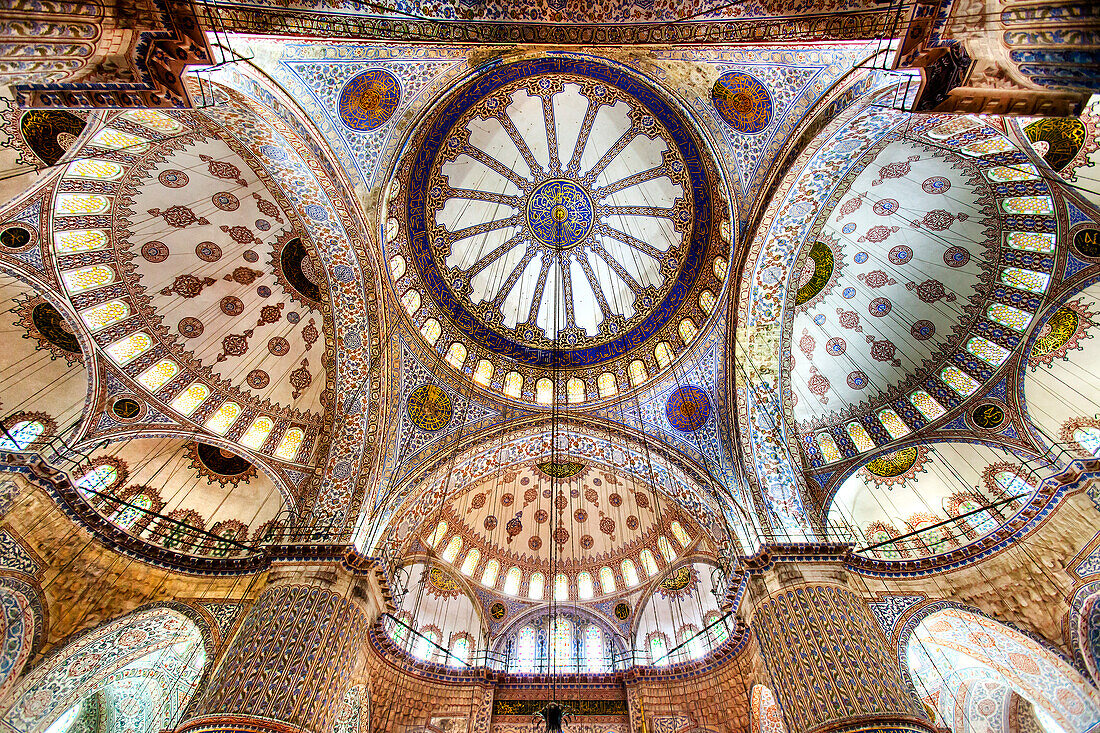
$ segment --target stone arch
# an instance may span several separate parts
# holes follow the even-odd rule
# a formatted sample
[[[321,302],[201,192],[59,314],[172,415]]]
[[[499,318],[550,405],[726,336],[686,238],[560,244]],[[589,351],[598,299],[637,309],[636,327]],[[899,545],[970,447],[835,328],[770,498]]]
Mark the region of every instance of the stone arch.
[[[770,688],[761,684],[755,684],[751,691],[751,733],[787,733],[782,712]]]
[[[38,591],[28,583],[13,577],[1,577],[0,582],[0,619],[3,623],[3,645],[0,649],[0,701],[4,698],[26,667],[33,655],[41,647],[46,627],[45,610]]]
[[[199,613],[181,604],[174,603],[145,607],[77,635],[54,649],[47,658],[17,684],[0,710],[0,723],[5,729],[39,733],[81,701],[126,678],[156,678],[173,681],[174,685],[162,686],[161,692],[171,703],[162,706],[163,718],[160,728],[173,726],[203,680],[208,660],[213,658],[213,636]]]
[[[900,634],[899,651],[904,672],[911,680],[919,698],[937,713],[939,723],[953,726],[955,703],[946,704],[962,695],[967,701],[971,683],[978,681],[1006,689],[1002,693],[1014,692],[1033,705],[1041,719],[1045,717],[1069,733],[1082,733],[1100,722],[1100,694],[1071,663],[1042,643],[987,616],[951,603],[935,603],[925,607],[912,616]],[[969,730],[960,724],[952,728],[958,732]]]

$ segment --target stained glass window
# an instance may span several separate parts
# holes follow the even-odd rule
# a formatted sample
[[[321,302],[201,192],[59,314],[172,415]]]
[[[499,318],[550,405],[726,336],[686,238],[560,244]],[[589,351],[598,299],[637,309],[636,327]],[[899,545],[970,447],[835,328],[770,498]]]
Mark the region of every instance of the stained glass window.
[[[512,371],[506,374],[503,385],[503,391],[505,395],[515,399],[520,398],[522,392],[523,378],[518,372]]]
[[[708,315],[713,312],[716,304],[716,299],[714,294],[709,290],[704,290],[699,297],[699,304],[702,310]]]
[[[996,367],[1000,366],[1009,355],[1009,351],[999,345],[981,337],[973,337],[966,343],[966,351],[979,358],[992,366]]]
[[[586,397],[586,392],[584,382],[576,377],[572,377],[567,380],[566,384],[568,401],[572,404],[583,402]]]
[[[902,438],[910,432],[909,428],[896,412],[891,408],[886,408],[879,411],[878,416],[880,422],[892,438]]]
[[[634,360],[630,362],[628,369],[628,375],[632,386],[638,386],[647,380],[649,375],[645,365],[641,360]]]
[[[402,295],[401,300],[403,307],[410,316],[414,315],[420,309],[421,303],[421,297],[419,291],[411,288]]]
[[[143,493],[135,497],[128,500],[129,506],[123,506],[115,516],[114,523],[122,529],[126,530],[131,528],[141,519],[147,515],[147,511],[151,509],[153,504],[151,497]]]
[[[678,521],[674,520],[670,526],[673,536],[682,547],[686,548],[691,543],[691,538]]]
[[[479,360],[473,374],[473,380],[483,386],[488,386],[491,380],[493,374],[494,368],[493,364],[487,360],[483,359]]]
[[[441,335],[441,326],[438,320],[429,317],[421,327],[420,331],[425,340],[433,347]]]
[[[594,588],[592,576],[588,571],[583,571],[578,574],[577,579],[578,597],[583,600],[591,599],[594,594]]]
[[[95,134],[90,141],[89,145],[103,148],[120,150],[126,148],[128,152],[135,153],[142,152],[146,147],[147,140],[138,136],[112,128],[104,128]]]
[[[95,331],[117,322],[127,317],[130,313],[129,305],[120,300],[100,304],[82,312],[81,316],[89,329]]]
[[[445,357],[445,359],[450,366],[456,369],[461,369],[467,357],[467,351],[464,345],[458,342],[451,343],[451,345]]]
[[[938,125],[930,130],[927,134],[929,138],[940,140],[947,139],[952,137],[961,132],[980,126],[980,122],[969,116],[958,116]]]
[[[104,491],[114,484],[118,477],[117,469],[112,465],[107,463],[95,466],[78,479],[74,484],[77,489],[83,491],[91,490],[100,492]]]
[[[543,404],[550,405],[553,401],[553,384],[550,379],[542,378],[536,382],[536,403]]]
[[[666,561],[666,562],[671,563],[676,560],[677,554],[668,538],[662,535],[663,536],[658,537],[657,543],[658,549]]]
[[[499,563],[496,559],[491,559],[486,563],[481,580],[482,585],[491,588],[495,587],[500,567]]]
[[[205,423],[207,429],[216,434],[224,435],[236,421],[241,412],[241,408],[239,404],[231,401],[227,401],[222,404]]]
[[[555,575],[554,582],[554,601],[564,601],[568,600],[568,579],[566,575],[560,573]]]
[[[421,630],[412,651],[413,656],[421,660],[426,661],[436,653],[439,640],[439,634],[434,630],[425,628]]]
[[[673,352],[670,345],[666,342],[663,341],[658,343],[654,350],[654,356],[656,360],[661,368],[666,368],[671,364],[673,357]]]
[[[1050,215],[1054,213],[1052,197],[1046,196],[1026,196],[1024,197],[1015,197],[1003,199],[1001,203],[1005,212],[1009,213],[1043,215]]]
[[[909,400],[922,414],[927,420],[932,421],[945,414],[945,410],[940,403],[923,390],[918,390],[909,395]]]
[[[627,587],[632,587],[638,585],[640,581],[635,565],[630,559],[624,559],[621,563],[621,568],[624,581]]]
[[[1016,471],[1005,470],[996,473],[993,478],[995,484],[1001,488],[1008,496],[1012,496],[1027,495],[1031,492],[1031,488],[1025,479]]]
[[[720,256],[714,259],[712,268],[715,274],[719,279],[724,281],[726,277],[728,269],[728,263],[726,259]]]
[[[607,663],[603,633],[595,624],[590,623],[585,626],[583,640],[584,671],[591,673],[603,672],[607,670]]]
[[[597,385],[600,397],[605,398],[616,395],[618,392],[617,382],[613,374],[606,372],[598,376]]]
[[[875,445],[873,441],[862,424],[855,422],[851,422],[846,425],[846,431],[853,442],[857,450],[862,453],[873,449]]]
[[[105,349],[108,355],[119,365],[124,365],[149,349],[153,346],[152,338],[143,332],[135,332],[112,344]]]
[[[1045,291],[1049,283],[1050,275],[1023,269],[1010,267],[1002,270],[1001,275],[1001,281],[1011,287],[1036,293],[1041,293]]]
[[[537,656],[537,635],[535,629],[530,626],[525,626],[519,632],[516,637],[514,658],[515,662],[515,671],[523,673],[530,673],[535,672]]]
[[[70,163],[65,173],[66,177],[73,177],[106,180],[115,180],[123,175],[123,169],[121,165],[112,161],[85,158]]]
[[[210,393],[210,389],[200,382],[196,382],[191,384],[188,388],[175,397],[170,404],[173,410],[185,416],[189,416],[200,404],[206,400]]]
[[[19,421],[5,432],[0,431],[0,450],[9,451],[22,451],[26,449],[39,439],[45,430],[44,424],[39,421]]]
[[[1088,426],[1075,429],[1073,435],[1074,439],[1082,449],[1094,456],[1100,457],[1100,428],[1093,426]]]
[[[404,257],[398,254],[390,258],[389,264],[393,280],[399,280],[406,271],[406,261]]]
[[[1032,317],[1030,313],[1002,303],[992,303],[987,310],[987,315],[989,319],[995,322],[1021,332],[1026,329],[1030,322]]]
[[[999,166],[987,169],[984,172],[987,178],[994,182],[1006,182],[1036,179],[1039,177],[1035,168],[1031,164],[1015,164],[1011,166]]]
[[[107,246],[109,239],[106,231],[95,229],[80,229],[54,232],[55,251],[59,254],[64,254],[94,250]]]
[[[402,612],[396,617],[396,621],[391,624],[391,636],[396,645],[400,648],[407,649],[407,644],[409,637],[409,629],[407,625],[411,623],[411,615],[406,612]]]
[[[960,500],[956,510],[957,515],[962,515],[969,514],[965,521],[977,532],[982,535],[987,534],[998,528],[998,521],[987,511],[981,511],[982,505],[977,500],[970,498]]]
[[[551,673],[557,673],[566,671],[574,664],[574,638],[573,625],[570,619],[558,616],[553,619],[550,628],[550,653]]]
[[[55,199],[54,212],[59,215],[90,215],[104,213],[110,208],[110,198],[97,194],[63,193],[57,195]]]
[[[521,570],[517,567],[511,567],[507,573],[504,581],[503,592],[509,595],[518,595],[521,581]]]
[[[75,270],[68,271],[63,274],[67,290],[71,293],[77,293],[109,284],[115,280],[115,274],[113,269],[104,265],[96,265]]]
[[[282,460],[291,461],[294,460],[304,439],[304,432],[298,428],[291,428],[286,431],[278,449],[276,450],[274,456]]]
[[[955,366],[948,366],[942,370],[940,375],[942,380],[956,392],[961,396],[968,396],[974,393],[978,389],[979,385],[976,381],[967,374]]]
[[[163,359],[150,367],[137,377],[137,381],[153,394],[162,387],[178,373],[179,367],[175,362],[169,359]]]
[[[183,125],[173,118],[161,112],[150,109],[143,109],[125,112],[120,116],[150,129],[164,133],[173,133],[183,129]]]
[[[462,538],[457,535],[451,538],[451,539],[441,555],[443,560],[449,563],[453,563],[461,550],[463,543]]]
[[[1013,146],[1008,140],[1003,137],[997,136],[974,142],[969,143],[961,148],[962,153],[975,157],[980,157],[1013,150]]]
[[[528,586],[528,597],[533,600],[540,600],[543,598],[545,582],[544,575],[540,572],[533,572],[529,579]]]
[[[680,321],[679,326],[679,332],[681,339],[686,346],[698,335],[698,330],[694,323],[691,319],[685,318]]]
[[[835,441],[830,433],[826,432],[820,432],[816,437],[822,455],[825,462],[833,462],[841,459],[841,455]]]
[[[648,642],[650,661],[653,666],[667,666],[669,662],[667,654],[667,642],[663,634],[657,633],[651,635]]]
[[[879,527],[865,534],[868,546],[872,546],[887,542],[892,539],[894,535],[890,534],[885,528]],[[885,544],[873,550],[874,555],[882,559],[893,560],[901,559],[901,553],[895,548],[895,543]]]
[[[264,416],[258,416],[246,431],[240,440],[242,444],[254,450],[259,450],[267,439],[274,427],[274,422],[270,417]]]
[[[677,634],[681,644],[685,644],[685,649],[689,657],[693,659],[697,659],[703,657],[706,652],[706,647],[703,641],[702,635],[694,624],[685,624]]]
[[[453,642],[448,659],[448,666],[457,667],[462,667],[467,666],[469,660],[470,648],[470,642],[466,636],[458,636]]]
[[[614,592],[616,589],[616,584],[613,572],[609,567],[605,566],[600,568],[599,573],[599,579],[603,594],[608,594]]]
[[[472,548],[466,555],[460,569],[461,573],[466,576],[469,577],[473,575],[480,561],[480,551],[476,548]]]
[[[910,525],[914,531],[919,530],[923,527],[930,527],[919,532],[917,536],[931,554],[936,554],[950,549],[947,534],[943,526],[933,527],[936,522],[931,519],[922,519],[911,522]]]
[[[640,554],[640,560],[644,570],[649,577],[656,575],[659,571],[659,567],[652,552],[648,549],[644,549]]]
[[[716,646],[722,643],[728,639],[728,631],[725,620],[720,611],[715,610],[707,613],[704,618],[704,628],[707,633],[708,638],[712,640],[712,645]]]
[[[1046,253],[1055,252],[1058,240],[1054,234],[1027,232],[1008,232],[1006,238],[1007,246],[1016,249]]]

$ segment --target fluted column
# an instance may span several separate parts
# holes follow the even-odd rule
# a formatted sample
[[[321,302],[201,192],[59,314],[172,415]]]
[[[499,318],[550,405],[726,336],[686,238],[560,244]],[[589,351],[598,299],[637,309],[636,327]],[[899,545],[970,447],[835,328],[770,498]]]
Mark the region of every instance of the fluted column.
[[[329,733],[337,709],[350,687],[362,683],[365,675],[369,613],[365,605],[354,598],[349,577],[328,567],[321,571],[301,570],[283,574],[268,585],[252,607],[201,696],[177,731],[200,732],[255,731]]]
[[[895,650],[889,646],[868,604],[849,585],[847,572],[839,562],[779,562],[755,574],[750,582],[750,621],[771,680],[774,694],[784,716],[787,730],[802,733],[924,733],[936,730],[928,720],[922,706],[901,676]]]

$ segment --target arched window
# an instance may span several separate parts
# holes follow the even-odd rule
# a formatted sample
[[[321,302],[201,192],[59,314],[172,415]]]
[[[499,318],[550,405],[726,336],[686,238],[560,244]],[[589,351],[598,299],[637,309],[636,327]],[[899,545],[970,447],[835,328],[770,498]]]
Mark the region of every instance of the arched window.
[[[647,575],[651,577],[655,575],[659,572],[659,567],[651,551],[647,548],[640,553],[640,559]]]
[[[518,595],[521,581],[521,570],[517,567],[512,567],[507,573],[505,577],[503,589],[503,593],[514,596]]]
[[[632,386],[638,386],[647,380],[649,376],[645,364],[640,360],[632,360],[628,367],[628,374],[630,382]]]
[[[113,269],[104,265],[96,265],[90,267],[64,272],[63,277],[67,290],[71,293],[77,293],[109,284],[115,280],[115,274]]]
[[[1010,496],[1016,496],[1022,494],[1025,496],[1031,492],[1031,488],[1027,481],[1016,471],[1005,470],[996,473],[993,477],[994,483],[1006,494],[1006,498]]]
[[[565,574],[560,573],[555,575],[554,582],[554,601],[563,601],[568,600],[568,580]]]
[[[878,416],[880,422],[890,435],[895,439],[903,437],[910,432],[908,427],[893,408],[886,408],[879,411]]]
[[[489,386],[494,370],[493,364],[486,359],[479,360],[473,374],[474,381],[483,386]]]
[[[1002,270],[1000,278],[1002,283],[1014,288],[1035,293],[1044,293],[1051,279],[1049,274],[1013,267],[1009,267]]]
[[[39,421],[28,421],[24,420],[16,423],[5,432],[0,431],[0,450],[9,451],[25,451],[40,438],[45,430],[45,425]]]
[[[83,701],[81,700],[65,711],[52,723],[47,727],[44,733],[66,733],[73,727],[78,717],[83,711]]]
[[[896,536],[896,532],[892,533],[885,527],[878,523],[877,526],[870,526],[864,533],[868,546],[882,545],[871,551],[878,558],[889,560],[896,560],[901,559],[902,555],[899,548],[897,547],[898,543],[880,544],[887,542]]]
[[[106,230],[90,229],[84,230],[69,230],[54,233],[54,243],[55,251],[59,254],[66,254],[94,250],[106,247],[109,242]]]
[[[1032,316],[1030,313],[1008,305],[1000,303],[994,303],[987,308],[987,317],[991,320],[1000,324],[1021,332],[1026,329],[1030,323]]]
[[[680,628],[677,637],[678,645],[682,645],[688,656],[693,659],[698,659],[705,655],[706,651],[706,646],[703,642],[703,636],[698,628],[693,624],[686,624]]]
[[[841,455],[833,437],[829,432],[822,432],[816,435],[818,445],[825,463],[840,460]]]
[[[516,636],[513,658],[516,672],[531,673],[535,671],[537,656],[537,635],[535,629],[530,626],[524,626]]]
[[[671,345],[663,341],[658,343],[654,349],[654,356],[658,364],[662,368],[666,368],[672,363],[673,353]]]
[[[453,368],[460,369],[465,362],[467,355],[467,351],[464,345],[458,342],[451,343],[451,345],[445,357],[446,362]]]
[[[671,542],[664,536],[660,536],[657,541],[658,549],[668,563],[672,563],[678,557],[672,546]]]
[[[552,403],[554,394],[553,383],[550,379],[543,378],[536,381],[536,403],[541,404],[548,405]]]
[[[408,315],[413,316],[420,309],[421,303],[421,297],[419,291],[414,289],[410,289],[403,294],[401,298],[402,304]]]
[[[704,615],[704,630],[710,642],[711,649],[725,642],[729,636],[725,621],[720,611],[713,610]]]
[[[984,535],[997,529],[999,522],[986,510],[982,510],[983,504],[973,497],[967,497],[959,500],[955,508],[956,516],[969,514],[964,521],[979,535]]]
[[[925,391],[918,390],[909,395],[909,400],[922,414],[928,421],[933,421],[943,415],[946,411],[939,402],[934,399]]]
[[[480,561],[480,551],[476,548],[472,548],[466,555],[459,572],[469,577],[473,575]]]
[[[578,597],[583,600],[591,599],[594,594],[593,580],[591,574],[587,571],[581,571],[577,577],[577,581]]]
[[[512,371],[506,374],[503,386],[503,391],[505,395],[516,399],[520,398],[522,392],[523,378],[518,372]]]
[[[689,318],[685,318],[680,321],[678,329],[682,340],[686,347],[698,335],[698,330],[693,321]]]
[[[266,441],[274,426],[274,421],[270,418],[266,416],[260,416],[255,420],[242,437],[240,441],[242,444],[254,450],[259,450]]]
[[[490,559],[487,563],[483,572],[481,582],[485,587],[494,588],[496,584],[500,566],[498,561],[494,559]]]
[[[630,559],[624,559],[621,563],[621,567],[624,581],[628,588],[638,585],[640,581],[635,565]]]
[[[392,277],[395,281],[400,279],[405,273],[407,264],[405,258],[399,254],[397,254],[390,258],[389,263]]]
[[[79,479],[74,484],[77,489],[81,491],[95,491],[102,492],[114,484],[119,476],[116,469],[112,464],[99,464],[88,471]]]
[[[713,270],[715,274],[720,280],[724,280],[726,277],[728,269],[728,263],[726,259],[720,256],[714,258],[713,265]]]
[[[1009,357],[1009,351],[1000,345],[981,337],[974,337],[969,339],[966,345],[966,351],[971,354],[977,357],[991,366],[998,367]]]
[[[142,332],[135,332],[108,346],[105,350],[115,363],[119,365],[124,365],[151,348],[154,341],[146,334]]]
[[[857,422],[851,422],[846,426],[846,430],[855,445],[857,450],[862,453],[873,449],[875,445],[863,425]]]
[[[442,554],[442,559],[449,563],[453,563],[461,550],[463,543],[462,538],[456,534],[449,542]]]
[[[286,431],[278,449],[275,452],[275,457],[283,460],[290,461],[294,460],[304,439],[304,432],[298,428],[292,428]]]
[[[600,568],[599,573],[599,579],[602,591],[604,594],[613,593],[616,589],[616,585],[613,572],[609,567],[605,566]]]
[[[550,655],[551,673],[560,673],[568,671],[575,666],[574,641],[573,623],[568,617],[556,616],[551,623],[550,648]]]
[[[576,377],[572,377],[567,380],[566,386],[567,390],[567,397],[570,404],[574,404],[582,402],[586,399],[586,391],[584,382]]]
[[[957,393],[961,396],[966,397],[974,393],[980,386],[974,379],[957,367],[953,366],[948,366],[942,370],[940,375],[942,380]]]
[[[440,636],[438,632],[433,629],[425,627],[419,632],[419,636],[413,646],[412,655],[418,659],[426,661],[434,655],[440,640]]]
[[[213,432],[223,436],[236,421],[241,412],[241,406],[233,401],[228,401],[223,403],[205,423],[206,427]]]
[[[98,305],[82,312],[81,317],[91,331],[95,331],[118,322],[130,315],[130,308],[126,303],[120,300],[115,300]]]
[[[614,375],[608,372],[604,372],[598,377],[597,384],[600,397],[605,398],[618,394],[618,389],[617,382]]]
[[[700,293],[699,300],[699,304],[703,311],[708,315],[713,312],[716,304],[716,299],[713,293],[709,290],[705,290]]]
[[[1080,447],[1095,457],[1100,457],[1100,428],[1093,426],[1084,426],[1076,429],[1073,433],[1073,437]]]
[[[692,542],[690,537],[678,521],[674,520],[670,526],[673,535],[680,545],[685,548]]]
[[[169,359],[163,359],[143,372],[137,379],[142,385],[152,393],[154,393],[162,387],[175,376],[179,369],[178,365],[173,361]]]
[[[431,547],[437,546],[443,540],[448,528],[448,524],[444,521],[440,521],[426,543]]]
[[[64,176],[69,177],[105,180],[112,180],[122,177],[123,169],[119,163],[99,159],[83,158],[70,163]]]
[[[463,667],[468,665],[470,652],[470,640],[464,635],[460,635],[455,638],[450,649],[450,654],[448,658],[448,666],[455,667]]]
[[[142,493],[128,500],[129,506],[122,506],[114,518],[114,523],[123,530],[127,530],[133,527],[140,520],[147,515],[147,510],[151,509],[153,505],[153,500],[148,494]]]
[[[543,599],[545,581],[542,572],[533,572],[529,579],[528,586],[528,597],[533,600],[539,600]]]
[[[669,662],[667,641],[664,635],[660,633],[655,633],[649,637],[648,644],[649,655],[651,664],[655,666],[667,666]]]
[[[185,416],[189,416],[210,395],[210,389],[200,382],[195,382],[182,392],[175,397],[170,404],[171,408]]]
[[[395,618],[391,625],[391,636],[396,646],[402,649],[407,649],[410,633],[409,628],[412,618],[408,612],[400,612]]]
[[[583,642],[583,649],[584,671],[591,673],[605,672],[608,668],[603,633],[596,624],[588,623],[584,629]]]
[[[932,526],[938,524],[938,520],[934,517],[911,518],[908,523],[912,531],[919,532],[916,536],[918,541],[923,544],[927,551],[932,554],[943,552],[950,548],[947,535],[943,526]]]
[[[421,327],[420,332],[429,345],[434,346],[441,335],[441,326],[438,320],[432,318],[428,318]]]

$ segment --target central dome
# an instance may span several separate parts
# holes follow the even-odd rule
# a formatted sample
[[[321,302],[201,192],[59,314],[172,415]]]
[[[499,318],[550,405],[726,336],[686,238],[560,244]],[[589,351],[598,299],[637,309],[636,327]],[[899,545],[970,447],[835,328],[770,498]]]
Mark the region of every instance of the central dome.
[[[660,333],[686,305],[698,307],[696,290],[710,281],[709,304],[721,284],[707,265],[723,208],[712,189],[714,172],[684,114],[650,86],[620,70],[589,60],[557,56],[502,65],[469,81],[443,101],[414,138],[404,167],[408,180],[399,247],[428,298],[413,298],[445,316],[468,352],[486,352],[504,368],[579,369],[601,365],[625,356]],[[687,343],[666,338],[670,355]],[[627,385],[625,365],[614,370],[622,387]],[[707,315],[694,314],[691,339]],[[648,364],[643,373],[655,374],[668,364]]]

